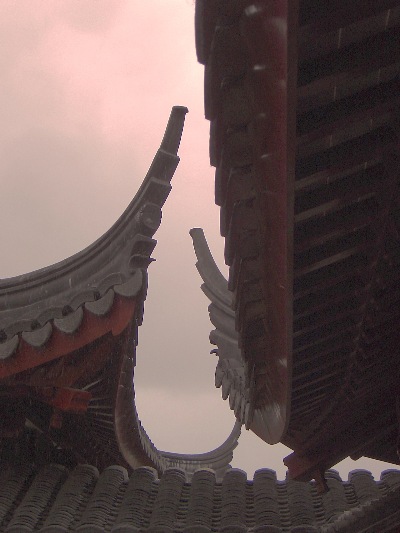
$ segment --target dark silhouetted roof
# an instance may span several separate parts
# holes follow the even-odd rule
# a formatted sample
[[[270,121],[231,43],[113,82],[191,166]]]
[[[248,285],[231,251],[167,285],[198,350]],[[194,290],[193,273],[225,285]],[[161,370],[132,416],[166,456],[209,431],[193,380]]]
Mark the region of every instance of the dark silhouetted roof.
[[[225,259],[230,268],[228,284],[233,293],[233,303],[244,372],[245,423],[267,443],[283,442],[297,452],[286,462],[295,477],[308,479],[348,455],[357,458],[363,455],[397,463],[396,444],[398,424],[396,413],[400,335],[398,326],[400,262],[399,159],[400,47],[400,0],[353,1],[333,0],[230,1],[196,0],[196,43],[198,59],[205,67],[205,115],[210,121],[210,161],[216,168],[216,203],[221,206],[221,233],[225,238]],[[236,401],[230,404],[238,415]]]
[[[143,428],[136,409],[134,383],[138,329],[141,323],[147,287],[147,270],[156,241],[152,238],[161,221],[161,209],[171,189],[171,180],[179,161],[178,152],[187,108],[173,107],[163,140],[137,194],[118,221],[95,243],[72,257],[49,267],[0,282],[0,457],[20,457],[21,446],[35,460],[48,461],[50,457],[63,457],[66,465],[87,462],[101,469],[113,464],[119,464],[129,469],[144,465],[154,467],[161,473],[170,466],[183,468],[189,475],[199,468],[213,468],[219,477],[228,469],[240,432],[240,424],[236,423],[226,442],[214,450],[201,454],[183,454],[158,451]]]

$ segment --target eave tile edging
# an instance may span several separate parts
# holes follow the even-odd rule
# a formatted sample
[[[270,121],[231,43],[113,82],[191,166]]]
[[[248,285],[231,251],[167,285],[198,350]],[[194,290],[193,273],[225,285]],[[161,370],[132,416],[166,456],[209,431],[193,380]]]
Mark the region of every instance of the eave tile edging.
[[[326,495],[318,495],[313,482],[277,481],[275,471],[267,469],[257,470],[252,481],[247,479],[246,473],[238,469],[231,469],[219,483],[214,472],[204,469],[196,471],[190,484],[183,470],[172,468],[159,477],[154,469],[147,467],[136,468],[128,477],[127,471],[119,466],[110,466],[99,475],[97,469],[88,465],[80,465],[70,472],[56,464],[49,464],[40,468],[31,466],[27,469],[13,465],[2,465],[2,470],[18,489],[10,492],[5,483],[0,488],[0,503],[5,501],[3,497],[7,491],[7,511],[2,513],[1,527],[9,533],[41,531],[41,533],[96,532],[126,533],[131,532],[172,532],[195,533],[203,532],[284,533],[334,533],[353,533],[387,531],[396,524],[400,491],[400,471],[382,472],[381,481],[372,481],[378,490],[376,497],[364,502],[353,498],[354,490],[352,473],[347,481],[342,481],[334,471],[330,472],[346,495],[348,510],[333,518],[324,511]],[[296,507],[291,509],[291,501],[283,495],[290,492],[296,500]],[[368,471],[357,471],[363,479],[371,478]],[[392,477],[392,486],[386,486],[386,477]],[[337,499],[335,490],[330,496],[333,501]],[[340,496],[336,507],[344,505]]]
[[[84,308],[93,314],[101,316],[109,310],[114,292],[128,298],[135,296],[143,286],[138,287],[138,279],[143,280],[142,270],[146,270],[151,260],[150,256],[157,242],[152,238],[161,221],[161,209],[171,189],[170,182],[179,161],[177,154],[187,108],[177,106],[172,109],[168,124],[160,147],[135,197],[118,221],[97,241],[81,252],[59,263],[31,273],[0,281],[0,363],[16,353],[21,336],[30,345],[37,348],[44,346],[51,336],[54,321],[57,328],[66,333],[73,333],[79,326]]]
[[[116,294],[125,298],[133,298],[139,294],[144,288],[146,277],[146,272],[140,269],[136,269],[129,280],[124,283],[117,284],[107,290],[103,296],[96,300],[83,301],[75,310],[70,312],[59,318],[54,318],[40,327],[31,331],[23,331],[19,334],[16,334],[8,340],[0,344],[0,362],[6,360],[15,353],[18,348],[21,338],[29,345],[37,349],[43,348],[50,339],[53,333],[54,328],[66,335],[72,335],[78,331],[82,323],[85,312],[100,318],[106,316],[113,306]],[[92,294],[98,294],[95,288]]]
[[[221,207],[220,226],[221,234],[225,239],[225,261],[229,268],[229,288],[233,293],[236,323],[250,398],[256,417],[250,412],[254,433],[270,444],[279,442],[286,430],[288,417],[291,352],[290,330],[287,315],[290,282],[286,269],[282,267],[290,243],[277,226],[276,221],[281,219],[283,226],[289,213],[285,210],[287,192],[286,183],[275,170],[283,165],[270,156],[276,141],[282,135],[266,121],[272,109],[266,105],[265,94],[276,93],[265,83],[274,81],[274,88],[284,91],[287,86],[286,79],[282,79],[275,65],[283,63],[286,48],[275,47],[273,57],[269,47],[258,47],[257,42],[269,42],[269,32],[274,35],[276,25],[286,27],[284,11],[291,3],[285,2],[271,5],[264,2],[243,1],[226,3],[197,0],[195,23],[198,60],[205,65],[205,91],[204,100],[205,116],[210,122],[210,162],[215,168],[215,203]],[[274,285],[267,285],[265,281],[270,275],[274,275]],[[265,134],[267,130],[273,138],[266,147]],[[286,102],[286,98],[280,93],[277,102]],[[271,324],[278,324],[271,339]],[[273,378],[277,372],[281,375],[279,381]],[[279,113],[286,112],[280,107]]]
[[[249,426],[250,409],[249,392],[245,382],[245,368],[238,342],[238,336],[235,330],[235,316],[232,306],[232,294],[228,289],[228,283],[219,270],[212,256],[202,229],[193,227],[190,231],[197,260],[196,267],[203,281],[201,289],[211,302],[208,308],[211,322],[217,328],[210,333],[210,342],[218,347],[214,352],[219,356],[215,374],[215,384],[217,388],[222,387],[222,396],[225,401],[229,396],[229,404],[239,421]]]

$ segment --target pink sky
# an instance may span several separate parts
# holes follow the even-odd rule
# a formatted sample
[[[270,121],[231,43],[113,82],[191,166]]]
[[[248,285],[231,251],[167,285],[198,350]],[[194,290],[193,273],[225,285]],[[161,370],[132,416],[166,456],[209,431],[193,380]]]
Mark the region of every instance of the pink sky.
[[[136,375],[137,401],[140,416],[150,436],[159,448],[171,451],[194,452],[208,451],[226,438],[234,423],[234,416],[213,385],[216,360],[209,352],[208,334],[212,327],[208,320],[207,299],[202,295],[188,230],[195,226],[204,228],[215,257],[223,272],[223,242],[219,235],[219,213],[214,204],[213,172],[208,161],[208,125],[203,116],[203,68],[197,64],[194,47],[194,3],[190,0],[3,0],[0,4],[0,29],[2,36],[0,59],[0,103],[2,122],[0,150],[2,253],[0,265],[0,277],[7,277],[36,269],[63,259],[87,246],[108,229],[124,210],[135,193],[161,140],[172,105],[185,105],[190,109],[180,150],[181,162],[173,181],[173,190],[163,210],[163,223],[156,235],[159,242],[153,256],[158,260],[149,268],[149,294],[145,310],[145,322],[141,329]],[[244,430],[233,464],[248,471],[251,477],[255,468],[268,467],[276,469],[280,478],[284,477],[285,469],[281,461],[289,451],[282,446],[269,446]],[[376,476],[386,466],[382,463],[363,460],[354,463],[349,460],[339,470],[344,477],[350,468],[370,468]]]

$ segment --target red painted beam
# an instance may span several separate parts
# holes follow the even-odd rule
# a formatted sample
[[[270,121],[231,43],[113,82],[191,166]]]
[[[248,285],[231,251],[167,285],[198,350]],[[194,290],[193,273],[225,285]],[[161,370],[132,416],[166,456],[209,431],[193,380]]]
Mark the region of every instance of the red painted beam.
[[[115,336],[120,334],[126,327],[131,320],[134,314],[136,303],[136,299],[128,299],[115,295],[113,306],[107,316],[102,317],[98,317],[86,311],[84,313],[82,323],[78,331],[71,335],[64,334],[54,327],[51,337],[43,348],[37,349],[33,347],[21,339],[17,352],[10,358],[0,363],[0,379],[7,377],[56,359],[80,348],[90,343],[111,331]]]

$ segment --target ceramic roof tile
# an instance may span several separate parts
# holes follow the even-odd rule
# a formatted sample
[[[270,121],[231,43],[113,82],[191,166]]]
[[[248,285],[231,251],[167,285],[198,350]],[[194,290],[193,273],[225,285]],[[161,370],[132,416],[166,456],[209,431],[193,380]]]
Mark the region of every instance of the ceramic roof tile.
[[[124,533],[178,532],[189,533],[235,532],[240,533],[284,533],[341,532],[356,533],[367,525],[366,531],[388,531],[385,526],[395,520],[400,492],[400,471],[383,472],[381,481],[375,481],[368,471],[357,471],[349,475],[349,481],[342,481],[336,472],[330,471],[328,478],[329,492],[323,495],[318,494],[314,483],[304,483],[292,481],[277,481],[275,473],[267,468],[256,472],[253,480],[247,480],[245,472],[235,468],[229,471],[221,482],[216,481],[215,473],[209,470],[196,471],[190,484],[183,470],[171,468],[159,479],[154,468],[142,467],[134,470],[129,479],[126,470],[119,466],[108,467],[101,474],[92,466],[80,465],[70,472],[58,465],[49,464],[42,467],[1,465],[0,506],[0,530],[15,533],[39,531],[43,533],[93,532]],[[378,529],[370,529],[374,523],[380,524]]]
[[[64,317],[59,319],[55,318],[54,320],[54,324],[56,328],[64,333],[71,334],[75,332],[79,327],[82,321],[83,317],[83,311],[82,307],[78,307],[76,310],[70,313]],[[48,322],[45,326],[51,326]],[[24,332],[22,335],[24,339]]]
[[[11,520],[6,529],[7,533],[23,533],[37,530],[41,520],[48,506],[64,481],[67,474],[66,469],[59,465],[47,465],[38,472],[20,504],[14,512]]]
[[[202,470],[196,472],[193,477],[190,489],[189,502],[187,516],[187,523],[189,527],[206,528],[207,532],[212,526],[212,518],[214,499],[214,489],[216,482],[214,472],[210,470]]]
[[[23,491],[25,486],[28,482],[34,468],[30,465],[21,465],[13,469],[7,468],[2,468],[0,478],[0,523],[2,523],[10,517],[10,514],[13,510],[20,495]]]
[[[382,479],[387,486],[391,489],[395,489],[400,488],[400,471],[396,470],[387,470],[382,473]]]
[[[246,521],[246,487],[247,477],[244,471],[237,469],[232,469],[226,473],[222,481],[221,500],[221,528],[235,525],[243,527]]]
[[[111,308],[113,303],[114,297],[114,291],[111,289],[105,293],[105,295],[97,300],[85,303],[85,308],[91,313],[97,316],[103,316],[107,314]]]
[[[279,528],[282,526],[282,522],[279,509],[279,502],[278,497],[276,473],[271,470],[263,469],[255,472],[253,483],[254,506],[255,518],[256,523],[268,523],[272,526]]]
[[[76,527],[76,531],[80,533],[88,533],[96,531],[102,532],[109,528],[110,523],[115,520],[116,513],[117,509],[116,505],[118,493],[127,479],[127,472],[123,467],[117,466],[113,466],[106,469],[99,478],[94,491],[80,520],[80,524]]]
[[[357,499],[360,503],[364,503],[372,499],[379,498],[380,494],[380,491],[373,478],[371,474],[364,470],[355,470],[350,475],[350,480],[354,488]]]
[[[76,518],[82,506],[88,504],[89,496],[93,491],[99,476],[97,469],[89,465],[80,465],[71,473],[59,492],[46,520],[42,529],[42,533],[50,533],[56,531],[65,532],[72,528],[76,522]]]
[[[316,518],[311,485],[307,483],[303,483],[290,480],[286,484],[287,488],[288,504],[290,515],[290,521],[295,526],[314,526]]]
[[[138,528],[146,522],[147,518],[150,514],[152,502],[153,490],[153,486],[157,478],[157,474],[155,470],[149,467],[142,467],[133,471],[121,503],[116,521],[112,531],[122,533],[130,528]]]

